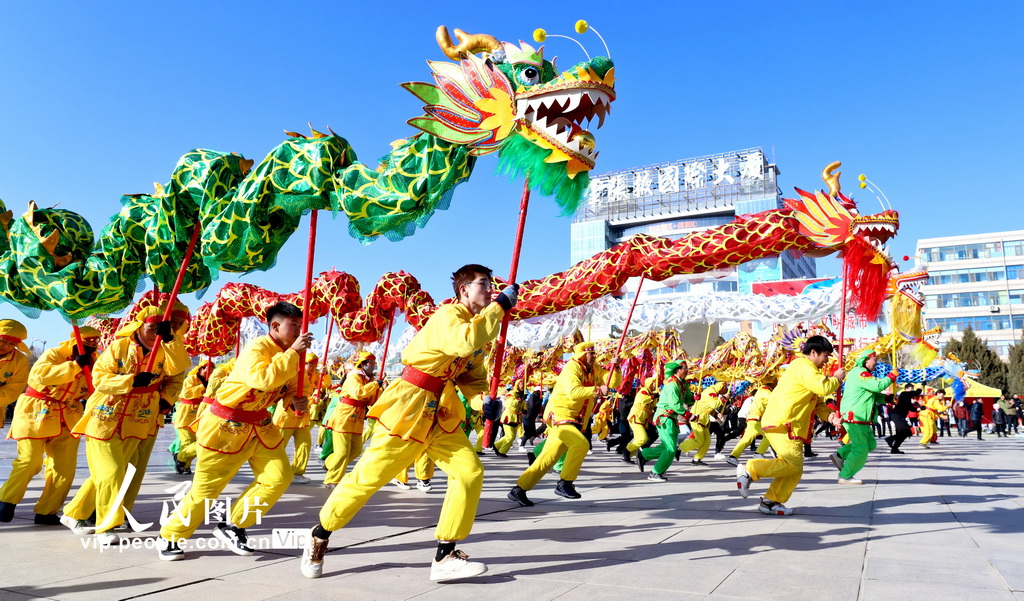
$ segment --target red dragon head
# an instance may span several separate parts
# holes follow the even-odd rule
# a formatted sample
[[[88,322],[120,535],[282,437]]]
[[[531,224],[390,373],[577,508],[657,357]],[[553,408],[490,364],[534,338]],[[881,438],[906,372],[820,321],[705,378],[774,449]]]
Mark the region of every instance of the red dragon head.
[[[896,235],[899,227],[899,214],[891,208],[877,214],[861,216],[853,200],[841,193],[839,185],[840,172],[834,171],[842,164],[837,161],[825,167],[821,175],[829,188],[829,194],[819,191],[813,194],[796,188],[800,199],[784,199],[785,205],[793,211],[793,218],[799,222],[799,232],[813,242],[815,247],[831,252],[839,250],[843,261],[843,275],[846,279],[848,295],[858,316],[871,320],[877,318],[888,288],[889,274],[895,265],[885,248],[885,243]]]

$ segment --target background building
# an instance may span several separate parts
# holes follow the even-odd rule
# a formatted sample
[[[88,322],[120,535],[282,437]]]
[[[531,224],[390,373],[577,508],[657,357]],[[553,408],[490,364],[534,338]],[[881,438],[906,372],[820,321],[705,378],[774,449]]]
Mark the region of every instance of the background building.
[[[917,259],[929,269],[929,281],[920,288],[925,297],[924,318],[927,327],[941,326],[944,330],[940,340],[943,344],[970,326],[1003,360],[1007,359],[1010,345],[1020,342],[1024,325],[1024,230],[924,239],[917,242]]]
[[[674,239],[690,233],[729,223],[740,215],[782,208],[782,196],[777,184],[778,167],[768,162],[761,148],[752,148],[605,173],[593,177],[585,199],[571,225],[571,260],[573,265],[639,233]],[[686,292],[750,293],[753,282],[816,277],[815,259],[796,253],[783,253],[730,268],[699,274],[674,277],[659,283],[645,281],[639,302],[671,302]],[[707,329],[699,325],[683,333],[685,339],[694,335],[703,344]],[[720,324],[722,335],[727,338],[741,328],[737,321]],[[636,294],[639,279],[633,279],[624,287],[627,299]]]

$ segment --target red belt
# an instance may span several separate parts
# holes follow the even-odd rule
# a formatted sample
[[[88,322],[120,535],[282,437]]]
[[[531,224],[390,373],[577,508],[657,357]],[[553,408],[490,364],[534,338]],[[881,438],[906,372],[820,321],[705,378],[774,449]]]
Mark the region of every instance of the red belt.
[[[268,416],[267,409],[251,411],[227,407],[221,404],[217,400],[212,400],[210,411],[216,416],[229,421],[239,422],[251,424],[257,424],[265,420]]]
[[[204,400],[204,398],[195,398],[191,399],[179,399],[178,403],[191,406],[195,406],[201,404]]]
[[[47,402],[60,403],[61,401],[55,398],[49,396],[28,386],[24,392],[26,396],[43,400]]]
[[[449,380],[428,374],[417,369],[411,366],[406,365],[403,370],[401,377],[403,380],[417,387],[432,393],[440,397],[444,389],[445,385]]]
[[[343,404],[359,408],[365,408],[371,405],[373,401],[360,401],[348,398],[341,398],[340,401]]]
[[[129,394],[141,394],[153,392],[159,392],[161,384],[156,384],[146,387],[132,388]]]
[[[216,403],[215,399],[211,397],[203,397],[201,400],[202,403],[211,404]]]

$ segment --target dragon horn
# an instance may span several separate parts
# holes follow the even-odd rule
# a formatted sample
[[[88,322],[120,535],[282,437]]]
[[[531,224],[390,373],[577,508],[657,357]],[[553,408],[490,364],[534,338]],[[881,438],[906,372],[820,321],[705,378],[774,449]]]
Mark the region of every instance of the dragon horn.
[[[453,60],[460,60],[460,54],[471,54],[485,50],[493,52],[501,49],[501,43],[492,36],[484,34],[467,34],[463,31],[458,29],[453,30],[459,42],[457,46],[453,44],[446,27],[442,25],[436,30],[436,39],[441,50],[447,57]]]
[[[839,178],[842,172],[834,171],[841,166],[841,161],[834,161],[826,166],[823,170],[821,176],[823,180],[829,188],[830,196],[835,197],[840,193],[840,187]]]

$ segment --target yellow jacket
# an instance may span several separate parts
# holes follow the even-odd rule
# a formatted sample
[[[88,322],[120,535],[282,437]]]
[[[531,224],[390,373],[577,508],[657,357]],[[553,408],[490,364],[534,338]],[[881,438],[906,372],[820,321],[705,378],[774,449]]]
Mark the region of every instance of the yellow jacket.
[[[755,392],[747,417],[747,421],[760,421],[771,395],[772,389],[766,386],[762,386]]]
[[[292,399],[295,391],[287,390],[278,403],[273,414],[272,422],[278,427],[284,429],[297,429],[310,427],[311,417],[321,396],[319,392],[328,387],[327,383],[321,383],[321,390],[317,391],[317,385],[322,381],[319,372],[314,371],[310,373],[307,369],[306,377],[303,387],[303,395],[309,399],[309,405],[307,410],[297,415],[292,408]],[[322,379],[326,382],[326,376]]]
[[[519,425],[522,421],[522,417],[526,410],[526,399],[518,397],[516,390],[512,390],[506,396],[502,414],[499,421],[503,424],[514,425]]]
[[[189,366],[187,353],[179,339],[167,344],[160,345],[152,371],[156,375],[145,392],[135,392],[131,386],[135,375],[145,370],[148,358],[134,336],[115,339],[101,354],[92,369],[94,390],[87,402],[85,414],[72,429],[72,433],[100,440],[108,440],[118,434],[122,439],[131,438],[145,439],[157,432],[161,418],[159,402],[162,398],[172,404],[178,399],[184,370],[179,366]]]
[[[465,410],[456,392],[456,386],[466,398],[472,399],[487,389],[486,354],[482,348],[498,335],[504,311],[498,303],[491,303],[476,316],[459,302],[440,306],[416,335],[403,353],[402,361],[405,365],[447,381],[440,396],[399,378],[385,390],[369,412],[369,417],[375,419],[392,435],[405,440],[425,442],[434,422],[446,433],[454,432],[465,418]]]
[[[822,419],[827,419],[832,410],[824,403],[824,397],[837,391],[840,384],[838,379],[826,376],[806,357],[800,356],[789,364],[782,374],[761,417],[762,428],[766,433],[778,429],[787,429],[790,439],[796,439],[809,443],[812,432],[813,415],[817,414]]]
[[[19,397],[8,438],[13,439],[46,439],[60,435],[66,427],[69,432],[84,414],[82,401],[88,397],[88,381],[84,372],[72,358],[73,347],[63,345],[46,350],[34,364],[28,376],[28,386],[49,399],[41,399],[27,391]]]
[[[257,338],[247,345],[235,362],[230,373],[217,388],[215,394],[216,404],[204,410],[194,426],[198,444],[208,449],[228,454],[238,453],[253,436],[257,436],[265,447],[272,449],[280,445],[283,439],[282,431],[273,424],[267,408],[279,399],[285,386],[294,387],[298,375],[299,355],[295,350],[282,348],[268,335]],[[236,421],[218,416],[224,409],[250,413],[244,421]]]
[[[718,410],[722,405],[725,399],[721,395],[721,390],[725,387],[725,382],[719,382],[702,391],[698,400],[696,401],[691,409],[691,416],[690,421],[699,423],[704,426],[708,426],[710,422],[710,416]]]
[[[0,357],[0,428],[4,426],[6,414],[5,408],[10,404],[16,401],[25,390],[29,375],[29,366],[27,357],[19,350],[15,349]]]
[[[642,388],[636,395],[634,403],[631,408],[627,420],[628,422],[635,423],[642,426],[646,426],[650,421],[657,398],[645,389]]]
[[[381,388],[376,381],[369,378],[359,369],[352,369],[341,386],[340,398],[325,426],[330,430],[350,434],[362,434],[366,417],[370,407],[380,393]]]
[[[188,428],[196,418],[205,395],[206,387],[199,378],[199,371],[206,368],[201,364],[197,370],[186,375],[183,384],[179,402],[175,405],[173,421],[174,428]]]
[[[593,402],[597,386],[605,384],[608,380],[608,373],[599,366],[595,366],[593,373],[587,371],[579,361],[574,358],[566,363],[558,377],[547,405],[546,421],[553,425],[572,423],[584,426],[589,422],[594,406]],[[616,369],[611,386],[616,388],[621,381],[621,374]]]

